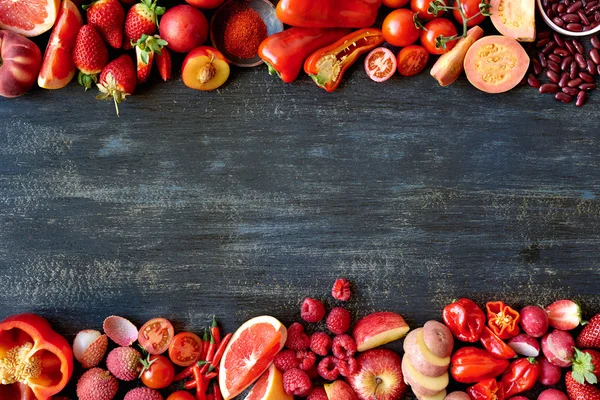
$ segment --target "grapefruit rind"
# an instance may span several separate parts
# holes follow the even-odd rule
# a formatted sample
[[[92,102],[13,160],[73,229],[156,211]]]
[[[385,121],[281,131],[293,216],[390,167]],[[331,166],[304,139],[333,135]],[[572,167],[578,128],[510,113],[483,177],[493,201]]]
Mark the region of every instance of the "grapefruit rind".
[[[277,369],[273,363],[269,368],[256,382],[254,386],[245,399],[246,400],[294,400],[293,396],[286,393],[283,386],[283,373]],[[262,382],[266,379],[266,383]]]
[[[0,0],[0,29],[5,29],[19,34],[26,37],[32,37],[37,36],[51,29],[57,18],[61,0],[39,0],[39,3],[45,2],[45,17],[43,21],[33,21],[25,27],[21,26],[14,26],[9,23],[9,18],[18,21],[30,22],[25,18],[18,16],[11,16],[9,8],[12,6],[16,8],[18,6],[23,7],[25,3],[32,3],[32,0],[15,2],[14,0]],[[41,15],[38,10],[31,9],[27,12],[33,15]]]

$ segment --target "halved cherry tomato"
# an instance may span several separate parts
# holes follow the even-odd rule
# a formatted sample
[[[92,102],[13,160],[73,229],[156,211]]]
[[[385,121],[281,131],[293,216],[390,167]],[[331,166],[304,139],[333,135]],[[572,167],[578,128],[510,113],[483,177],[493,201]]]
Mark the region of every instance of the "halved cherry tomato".
[[[415,26],[414,17],[415,13],[408,9],[398,9],[391,12],[385,19],[382,26],[382,30],[384,38],[390,45],[401,47],[407,46],[415,42],[419,37],[421,30]]]
[[[368,76],[375,82],[382,82],[387,80],[395,73],[397,66],[396,56],[388,49],[383,47],[379,47],[370,52],[365,59],[365,70]]]
[[[396,9],[405,6],[411,0],[383,0],[383,5],[385,5],[387,7]]]
[[[482,14],[480,14],[480,4],[483,0],[460,0],[460,4],[465,16],[468,20],[467,22],[467,26],[470,27],[477,25],[484,21],[486,17]],[[461,14],[458,9],[454,9],[453,12],[454,17],[458,23],[463,24],[463,19]]]
[[[405,47],[399,52],[397,58],[398,70],[401,76],[413,76],[419,74],[427,65],[429,58],[429,53],[422,46],[416,45],[411,45],[406,47]]]
[[[169,350],[168,351],[169,357],[174,364],[185,367],[192,365],[199,360],[202,354],[203,342],[198,336],[190,332],[181,332],[174,337],[169,346]]]
[[[189,392],[183,390],[179,390],[171,394],[167,399],[168,400],[196,400],[195,396],[194,396]]]
[[[430,4],[433,0],[411,0],[410,6],[412,11],[418,14],[418,18],[422,20],[431,20],[438,17],[442,16],[445,12],[444,10],[440,10],[437,14],[437,17],[430,13],[428,11]]]
[[[167,357],[159,355],[153,355],[148,358],[149,362],[145,363],[141,378],[142,382],[148,387],[154,389],[161,389],[169,386],[172,382],[175,374],[175,370],[173,365]]]
[[[443,46],[439,46],[437,42],[439,37],[449,38],[457,35],[457,30],[453,23],[447,19],[443,18],[435,18],[426,24],[422,30],[420,38],[422,46],[431,54],[438,55],[446,53],[456,45],[456,40],[449,41]]]
[[[141,346],[149,353],[155,355],[165,352],[168,348],[174,335],[174,329],[172,324],[167,320],[163,318],[154,318],[144,324],[139,331],[138,340]]]

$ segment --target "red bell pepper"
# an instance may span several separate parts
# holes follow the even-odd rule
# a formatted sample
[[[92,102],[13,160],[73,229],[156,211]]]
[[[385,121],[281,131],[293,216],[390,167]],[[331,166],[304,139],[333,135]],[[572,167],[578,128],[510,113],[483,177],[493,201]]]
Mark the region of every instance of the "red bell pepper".
[[[66,339],[54,331],[46,319],[34,314],[19,314],[7,318],[0,323],[0,383],[0,399],[5,400],[35,399],[40,400],[47,400],[64,388],[73,374],[73,354],[70,346]]]
[[[489,302],[486,304],[488,323],[488,325],[493,332],[500,338],[504,340],[518,335],[520,330],[519,328],[520,314],[500,300],[495,302]]]
[[[276,8],[276,15],[281,22],[296,27],[323,28],[364,28],[372,26],[375,23],[382,0],[320,0],[316,3],[315,0],[280,0]]]
[[[446,306],[443,311],[443,319],[445,323],[457,339],[464,342],[469,342],[473,343],[479,340],[485,326],[485,315],[479,306],[470,299],[462,298],[457,301]]]
[[[457,382],[466,383],[475,383],[480,381],[497,377],[505,371],[509,365],[509,360],[496,358],[485,350],[473,347],[463,347],[454,353],[451,359],[451,366],[450,371],[453,377]]]
[[[517,356],[516,352],[496,335],[487,327],[485,327],[482,334],[480,340],[485,349],[491,354],[495,357],[505,359],[509,359],[513,358]]]
[[[488,379],[480,382],[475,385],[468,388],[467,391],[471,400],[505,400],[503,385],[501,382],[498,382],[494,379]]]
[[[305,72],[313,79],[318,86],[323,88],[328,92],[332,92],[338,87],[345,72],[357,59],[360,55],[380,45],[384,40],[382,31],[375,28],[366,28],[354,32],[345,36],[334,43],[315,52],[305,61],[304,68]]]
[[[304,62],[311,54],[320,49],[331,44],[350,33],[350,29],[303,28],[297,27],[293,27],[280,33],[276,34],[270,36],[261,43],[258,52],[259,56],[264,60],[268,67],[271,75],[275,73],[285,82],[289,83],[295,80],[298,76],[303,66]]]
[[[512,362],[503,375],[501,381],[503,385],[505,397],[509,398],[519,393],[532,389],[538,378],[540,372],[540,368],[535,358],[522,358]]]

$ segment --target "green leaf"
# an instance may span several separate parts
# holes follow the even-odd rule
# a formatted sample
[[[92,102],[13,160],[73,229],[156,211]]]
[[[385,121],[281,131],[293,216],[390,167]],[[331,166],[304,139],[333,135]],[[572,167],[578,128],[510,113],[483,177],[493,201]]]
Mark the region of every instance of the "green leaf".
[[[585,371],[584,373],[585,379],[589,384],[595,384],[599,381],[598,380],[596,376],[593,372],[589,371]]]
[[[574,370],[572,374],[573,379],[579,383],[580,384],[584,384],[585,380],[584,381],[584,376],[581,370]]]
[[[166,9],[165,7],[156,7],[155,12],[156,15],[163,15],[165,13]]]
[[[148,53],[146,51],[142,51],[140,54],[140,57],[143,63],[147,65],[148,63]]]

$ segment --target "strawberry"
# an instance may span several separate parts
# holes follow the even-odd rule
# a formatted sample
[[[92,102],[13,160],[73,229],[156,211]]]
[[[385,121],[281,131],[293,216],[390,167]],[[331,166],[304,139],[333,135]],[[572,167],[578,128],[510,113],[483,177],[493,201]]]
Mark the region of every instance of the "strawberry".
[[[153,35],[157,32],[158,21],[157,16],[164,14],[166,8],[162,7],[157,7],[157,0],[142,0],[141,2],[134,5],[127,14],[125,22],[125,30],[123,48],[127,50],[132,48],[133,44],[135,44],[143,34],[149,35]]]
[[[118,105],[129,95],[134,93],[136,86],[136,70],[132,60],[129,55],[124,54],[110,62],[102,71],[98,85],[101,94],[96,97],[100,100],[104,99],[108,100],[113,99],[115,104],[117,115],[119,115]]]
[[[163,47],[167,45],[166,41],[162,39],[158,35],[150,36],[143,34],[135,44],[137,64],[137,79],[138,83],[142,83],[146,82],[150,75],[152,64],[155,54],[160,54]]]
[[[596,384],[598,381],[598,377],[600,373],[600,352],[593,350],[583,350],[575,349],[575,355],[572,368],[572,376],[578,383],[583,384],[586,382],[590,384]]]
[[[546,311],[549,319],[549,325],[557,329],[564,330],[571,330],[577,327],[581,322],[581,310],[578,304],[570,300],[559,300],[546,307]]]
[[[73,53],[73,60],[74,64],[79,70],[78,81],[86,90],[90,88],[93,83],[97,82],[97,76],[108,63],[108,50],[101,37],[94,27],[88,24],[81,27],[77,36]]]
[[[567,392],[570,400],[600,400],[600,389],[590,384],[586,383],[582,384],[576,381],[573,376],[573,372],[570,371],[566,373],[565,379]]]
[[[600,314],[596,314],[583,329],[577,338],[577,346],[580,348],[593,348],[600,349]]]
[[[172,69],[172,61],[171,54],[167,47],[163,47],[161,50],[161,53],[155,53],[155,63],[157,67],[161,77],[163,81],[167,81],[171,79]]]
[[[84,5],[82,9],[87,10],[87,16],[88,24],[93,25],[106,42],[113,48],[120,48],[123,38],[123,26],[125,18],[125,12],[123,7],[118,0],[97,0],[88,5]]]

